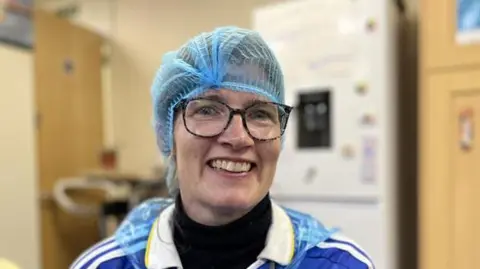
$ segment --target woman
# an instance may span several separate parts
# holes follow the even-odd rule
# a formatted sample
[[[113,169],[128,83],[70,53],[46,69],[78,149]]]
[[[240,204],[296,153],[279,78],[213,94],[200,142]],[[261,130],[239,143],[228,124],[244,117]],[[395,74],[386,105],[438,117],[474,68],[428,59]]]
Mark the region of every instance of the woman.
[[[80,256],[70,268],[75,269],[143,268],[160,269],[172,268],[219,269],[289,268],[316,269],[367,269],[374,268],[366,254],[353,242],[324,227],[312,217],[279,206],[270,199],[269,192],[274,176],[291,107],[284,104],[284,87],[281,69],[273,54],[261,37],[255,32],[234,27],[224,27],[195,37],[175,52],[167,54],[152,87],[156,133],[162,153],[169,159],[169,172],[167,178],[174,200],[156,199],[147,201],[132,211],[113,237],[97,244]]]

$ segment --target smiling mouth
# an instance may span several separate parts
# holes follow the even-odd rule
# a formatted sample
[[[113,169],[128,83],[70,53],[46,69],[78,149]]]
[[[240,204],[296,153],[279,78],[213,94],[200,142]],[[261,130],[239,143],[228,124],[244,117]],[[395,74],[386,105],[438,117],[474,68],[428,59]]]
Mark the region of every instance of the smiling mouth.
[[[213,160],[208,161],[207,165],[215,170],[220,170],[229,172],[234,173],[243,173],[250,172],[256,165],[253,163],[247,161],[239,162],[232,161],[228,160],[215,159]]]

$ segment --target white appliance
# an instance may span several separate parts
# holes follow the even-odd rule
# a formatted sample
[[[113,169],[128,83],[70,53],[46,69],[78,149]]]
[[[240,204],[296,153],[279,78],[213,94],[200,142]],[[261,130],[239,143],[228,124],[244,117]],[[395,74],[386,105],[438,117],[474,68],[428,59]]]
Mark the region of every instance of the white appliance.
[[[272,196],[281,204],[310,213],[328,226],[338,227],[348,236],[360,244],[370,254],[378,269],[397,269],[397,247],[396,172],[396,135],[397,131],[396,114],[396,62],[397,8],[392,1],[378,0],[296,0],[255,9],[253,21],[254,29],[260,32],[275,52],[284,71],[286,87],[286,103],[296,107],[288,123],[285,143],[279,162],[275,181],[272,187]]]

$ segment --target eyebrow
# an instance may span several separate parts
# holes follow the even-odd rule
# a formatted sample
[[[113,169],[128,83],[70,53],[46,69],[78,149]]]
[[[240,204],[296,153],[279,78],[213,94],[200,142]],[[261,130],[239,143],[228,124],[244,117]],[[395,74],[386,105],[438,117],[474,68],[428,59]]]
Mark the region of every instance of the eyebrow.
[[[210,95],[206,95],[201,98],[209,99],[209,100],[222,102],[228,104],[227,100],[221,96],[219,95],[214,94]],[[264,103],[269,101],[262,100],[257,97],[256,97],[253,99],[249,100],[243,104],[243,107],[247,107],[252,106],[256,104],[259,104]]]
[[[214,94],[210,95],[206,95],[201,97],[202,98],[214,101],[219,101],[225,103],[227,103],[225,99],[226,98],[221,97],[221,96]]]

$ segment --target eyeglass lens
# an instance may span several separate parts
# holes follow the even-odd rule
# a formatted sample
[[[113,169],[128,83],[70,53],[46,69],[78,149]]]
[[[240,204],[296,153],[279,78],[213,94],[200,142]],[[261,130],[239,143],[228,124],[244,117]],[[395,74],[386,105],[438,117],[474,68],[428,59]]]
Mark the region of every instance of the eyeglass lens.
[[[185,109],[185,124],[189,131],[200,136],[215,136],[219,134],[226,128],[229,123],[230,118],[230,114],[233,110],[223,103],[214,100],[204,99],[196,99],[188,102]],[[282,135],[282,126],[283,118],[286,114],[281,106],[273,103],[260,102],[245,109],[243,114],[247,129],[251,136],[258,139],[271,139],[276,138]]]

